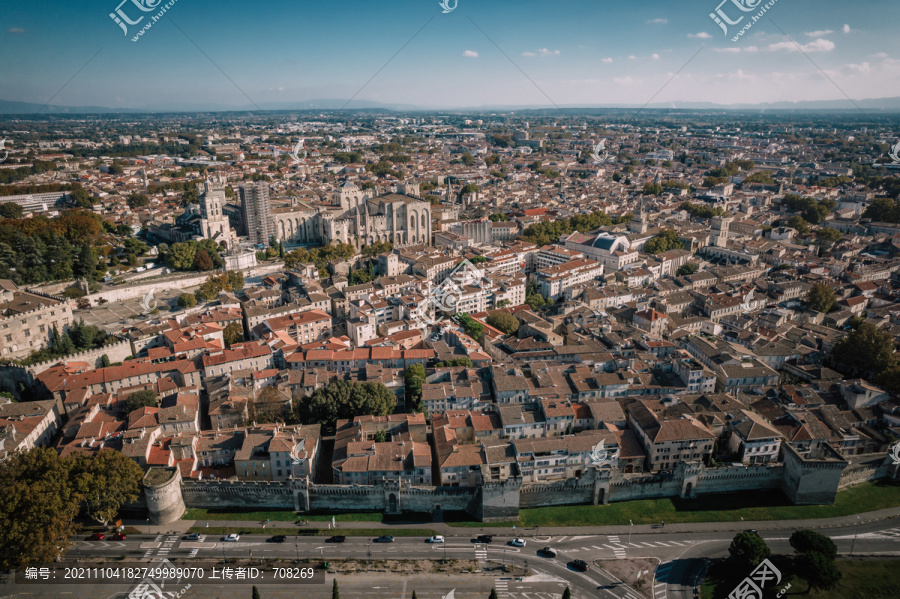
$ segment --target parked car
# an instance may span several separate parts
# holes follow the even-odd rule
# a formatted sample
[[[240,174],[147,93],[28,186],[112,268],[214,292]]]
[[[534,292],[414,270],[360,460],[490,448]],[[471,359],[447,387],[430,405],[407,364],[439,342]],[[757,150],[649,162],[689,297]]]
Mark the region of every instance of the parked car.
[[[112,540],[117,541],[122,541],[126,540],[127,536],[125,533],[116,533],[112,538]]]
[[[509,540],[509,545],[516,547],[524,547],[526,546],[526,542],[524,539],[520,538],[516,538],[510,541]]]
[[[438,535],[430,537],[427,541],[428,543],[432,543],[436,544],[440,543],[444,543],[445,541],[444,537],[439,535]]]
[[[758,535],[760,535],[759,534],[758,530],[754,529],[748,529],[743,532]]]
[[[93,541],[102,541],[105,539],[106,535],[103,533],[93,533],[88,539],[88,540]]]
[[[277,535],[270,538],[268,542],[277,543],[282,543],[286,542],[286,536],[282,535]]]
[[[190,533],[184,536],[183,535],[183,540],[196,541],[200,539],[200,535],[197,533]]]
[[[546,557],[554,558],[558,556],[558,551],[549,546],[543,548],[538,551],[539,554]]]
[[[491,535],[480,535],[476,538],[476,542],[479,543],[489,544],[493,542],[493,536]]]
[[[222,538],[222,541],[227,542],[235,542],[239,541],[241,535],[233,533]]]
[[[346,537],[342,535],[337,535],[339,536],[332,536],[328,539],[325,541],[328,543],[343,543],[346,541]]]
[[[588,564],[584,561],[579,559],[575,559],[570,564],[574,570],[583,572],[588,570],[589,568]]]
[[[389,535],[383,535],[378,537],[373,541],[376,543],[390,543],[394,542],[394,537]]]

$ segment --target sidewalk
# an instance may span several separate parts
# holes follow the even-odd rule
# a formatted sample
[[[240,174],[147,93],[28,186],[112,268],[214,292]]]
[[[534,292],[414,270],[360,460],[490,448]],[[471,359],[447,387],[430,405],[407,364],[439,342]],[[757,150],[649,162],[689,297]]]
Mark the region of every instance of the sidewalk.
[[[183,533],[192,527],[220,527],[249,529],[258,528],[260,534],[265,534],[265,530],[276,528],[302,531],[314,529],[330,529],[339,535],[342,529],[371,529],[374,534],[387,529],[424,529],[433,530],[446,537],[470,538],[480,534],[490,534],[498,536],[544,536],[595,535],[646,534],[713,532],[738,532],[749,529],[762,531],[806,528],[814,530],[843,527],[852,527],[888,519],[900,518],[900,506],[877,511],[826,519],[711,522],[638,525],[632,526],[626,525],[554,527],[474,527],[452,526],[443,522],[389,523],[367,522],[337,522],[336,528],[331,528],[331,522],[309,522],[305,525],[296,525],[295,521],[304,521],[301,513],[295,520],[263,522],[258,521],[206,520],[182,520],[163,526],[148,525],[146,521],[127,520],[124,524],[147,534]]]

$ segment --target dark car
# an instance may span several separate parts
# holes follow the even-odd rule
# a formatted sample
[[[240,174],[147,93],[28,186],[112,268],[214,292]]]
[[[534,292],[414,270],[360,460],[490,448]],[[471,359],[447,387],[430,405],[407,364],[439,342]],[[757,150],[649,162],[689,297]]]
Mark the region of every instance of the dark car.
[[[88,540],[93,541],[102,541],[105,539],[106,535],[103,533],[93,533],[88,539]]]
[[[754,529],[748,529],[743,531],[746,533],[752,534],[756,535],[760,535],[759,534],[758,530]]]
[[[489,544],[493,542],[493,536],[491,535],[480,535],[476,538],[476,542],[480,543]]]
[[[117,541],[122,541],[126,540],[127,536],[125,533],[118,533],[112,537],[112,540]]]
[[[343,543],[346,541],[346,537],[342,535],[338,535],[340,536],[332,536],[325,541],[328,543]]]
[[[270,538],[269,541],[275,543],[282,543],[286,542],[286,536],[282,535],[277,535]]]
[[[539,554],[546,557],[554,558],[558,556],[558,551],[549,546],[543,548],[538,551]]]
[[[574,570],[583,572],[588,570],[589,568],[588,564],[582,560],[573,560],[570,565]]]
[[[389,535],[382,535],[384,536],[380,536],[373,541],[376,543],[390,543],[394,542],[394,537]]]

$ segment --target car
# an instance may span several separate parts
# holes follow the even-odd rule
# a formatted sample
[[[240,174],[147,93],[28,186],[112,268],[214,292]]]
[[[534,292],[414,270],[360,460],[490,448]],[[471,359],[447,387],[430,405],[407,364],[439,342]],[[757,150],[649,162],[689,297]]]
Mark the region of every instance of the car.
[[[125,533],[118,533],[112,537],[112,540],[117,541],[122,541],[126,540],[127,536]]]
[[[524,539],[520,538],[516,538],[508,542],[509,546],[520,547],[524,547],[526,546],[526,542]]]
[[[282,543],[286,542],[286,536],[282,535],[277,535],[270,538],[268,542],[277,543]]]
[[[746,529],[748,530],[744,530],[743,532],[756,535],[760,535],[759,534],[758,530],[754,529]]]
[[[378,537],[372,542],[379,543],[390,543],[394,542],[394,537],[389,535],[383,535]]]
[[[493,542],[493,536],[491,535],[480,535],[476,538],[476,542],[479,543],[489,544]]]
[[[578,559],[571,561],[570,565],[574,570],[583,572],[588,570],[589,568],[588,564],[585,561]]]
[[[544,556],[554,558],[558,556],[558,551],[550,547],[545,547],[540,549],[538,553]]]
[[[103,533],[95,533],[89,536],[87,540],[94,541],[102,541],[105,539],[106,535]]]
[[[200,535],[197,533],[190,533],[184,536],[183,535],[183,540],[193,541],[197,541],[200,539]]]
[[[337,535],[339,536],[332,536],[325,541],[328,543],[343,543],[346,541],[346,537],[342,535]]]
[[[444,537],[439,535],[437,535],[429,538],[427,541],[429,543],[437,544],[445,542]]]
[[[222,541],[227,542],[236,542],[240,539],[240,535],[238,534],[232,533],[222,538]]]

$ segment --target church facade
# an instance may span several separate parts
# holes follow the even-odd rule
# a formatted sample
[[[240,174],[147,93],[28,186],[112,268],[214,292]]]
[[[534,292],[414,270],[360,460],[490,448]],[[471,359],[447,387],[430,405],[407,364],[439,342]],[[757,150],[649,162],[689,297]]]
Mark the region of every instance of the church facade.
[[[419,197],[419,187],[417,183],[401,184],[396,192],[374,198],[348,180],[333,196],[333,206],[324,208],[312,206],[302,201],[293,206],[272,210],[276,236],[286,244],[318,244],[347,243],[358,249],[377,242],[391,243],[396,247],[431,244],[431,203]]]

